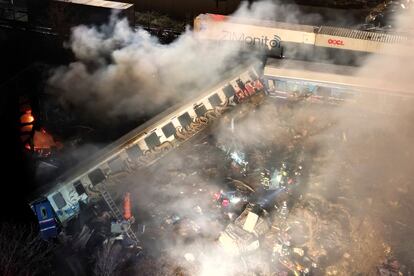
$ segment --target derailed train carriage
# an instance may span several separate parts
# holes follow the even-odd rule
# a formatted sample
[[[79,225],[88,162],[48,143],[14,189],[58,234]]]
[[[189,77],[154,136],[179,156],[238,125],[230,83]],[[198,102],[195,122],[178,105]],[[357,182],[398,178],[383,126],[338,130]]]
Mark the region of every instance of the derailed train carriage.
[[[213,121],[218,118],[225,112],[255,94],[265,92],[257,70],[257,66],[252,65],[233,70],[230,78],[186,102],[172,107],[119,139],[90,158],[88,162],[82,163],[61,176],[51,185],[49,190],[41,191],[39,197],[29,204],[36,215],[39,222],[41,236],[45,239],[50,239],[59,233],[61,226],[65,226],[68,222],[79,214],[82,203],[87,205],[90,201],[90,195],[96,191],[95,186],[103,182],[112,175],[120,172],[133,165],[135,168],[150,165],[165,154],[204,129]]]
[[[256,47],[263,48],[267,50],[268,55],[275,57],[294,57],[311,58],[315,56],[319,59],[328,57],[332,59],[337,59],[345,57],[348,62],[350,58],[363,56],[370,53],[395,55],[396,56],[410,54],[409,38],[403,35],[384,33],[364,31],[338,27],[304,25],[281,22],[243,18],[211,14],[201,14],[194,19],[194,29],[201,39],[217,41],[226,41],[241,42],[249,48]],[[395,50],[395,44],[399,44],[399,50]]]
[[[295,60],[277,59],[268,59],[264,68],[263,75],[263,80],[269,96],[281,100],[300,100],[304,99],[314,103],[320,103],[339,104],[345,101],[352,101],[358,103],[358,99],[365,96],[369,101],[369,108],[374,107],[376,112],[385,113],[389,113],[396,102],[407,105],[412,104],[413,97],[412,93],[398,83],[392,82],[384,78],[372,78],[368,76],[363,76],[358,73],[359,67]],[[359,102],[364,103],[366,100]]]
[[[398,85],[384,80],[370,79],[355,75],[357,67],[279,59],[269,59],[264,67],[263,75],[259,74],[258,68],[253,66],[240,68],[233,71],[233,76],[225,81],[182,104],[172,107],[129,133],[90,158],[89,162],[80,164],[60,177],[34,201],[30,204],[39,221],[41,234],[44,239],[57,236],[60,224],[64,226],[80,212],[80,203],[88,204],[92,195],[96,190],[97,185],[104,182],[109,177],[131,167],[143,167],[153,163],[164,155],[195,135],[204,129],[213,121],[218,118],[229,109],[236,106],[257,93],[263,93],[269,97],[280,101],[305,99],[317,103],[336,104],[357,98],[362,94],[369,95],[377,111],[386,112],[393,100],[403,101],[408,104],[412,103],[412,94],[402,90]]]

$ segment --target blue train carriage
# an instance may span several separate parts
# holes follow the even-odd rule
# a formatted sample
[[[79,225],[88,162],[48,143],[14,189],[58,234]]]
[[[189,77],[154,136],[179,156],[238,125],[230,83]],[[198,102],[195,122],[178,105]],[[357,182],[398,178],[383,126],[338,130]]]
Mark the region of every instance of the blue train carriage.
[[[41,236],[46,240],[55,237],[64,226],[82,211],[80,206],[83,204],[87,205],[98,192],[94,187],[109,178],[113,175],[131,168],[136,169],[141,166],[146,166],[153,163],[165,154],[187,140],[206,127],[229,108],[233,107],[259,92],[263,92],[265,88],[257,71],[258,65],[248,65],[228,73],[233,76],[189,101],[173,106],[142,125],[138,127],[103,149],[86,161],[79,164],[58,178],[49,191],[42,194],[41,198],[30,204],[39,221]]]
[[[264,82],[270,97],[286,100],[293,99],[293,100],[306,99],[312,102],[337,104],[347,100],[352,100],[355,95],[357,80],[351,75],[358,69],[350,66],[316,63],[312,62],[274,59],[268,59],[264,69]]]
[[[315,103],[340,104],[344,102],[352,102],[354,107],[365,109],[374,112],[388,114],[394,112],[394,108],[396,102],[405,104],[412,103],[412,94],[403,87],[396,83],[387,80],[387,78],[378,78],[366,76],[362,76],[358,73],[359,67],[293,60],[268,59],[265,66],[263,76],[263,80],[270,97],[280,100],[306,100]],[[363,97],[368,97],[371,104],[366,106],[366,100],[359,100]]]
[[[30,203],[30,205],[36,216],[39,222],[40,233],[42,238],[46,240],[57,236],[62,226],[64,226],[67,222],[78,214],[80,210],[80,204],[84,203],[88,204],[88,196],[85,188],[80,181],[75,181],[74,183],[70,183],[58,185],[56,188],[45,193],[38,199]]]

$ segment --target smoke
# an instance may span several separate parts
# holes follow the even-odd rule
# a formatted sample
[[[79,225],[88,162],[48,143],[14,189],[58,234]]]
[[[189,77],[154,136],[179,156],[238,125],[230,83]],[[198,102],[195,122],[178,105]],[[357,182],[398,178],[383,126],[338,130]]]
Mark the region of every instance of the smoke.
[[[233,61],[239,54],[239,47],[232,45],[225,46],[205,41],[201,42],[197,40],[189,29],[172,43],[168,45],[161,44],[158,40],[143,29],[135,31],[131,29],[126,20],[117,20],[114,16],[109,24],[101,27],[91,27],[81,26],[74,28],[69,45],[78,60],[66,66],[60,67],[54,71],[49,81],[52,93],[56,93],[64,102],[69,102],[80,110],[93,114],[95,118],[108,119],[126,115],[133,118],[148,113],[152,114],[164,107],[195,95],[204,89],[220,81],[227,70],[237,64]]]
[[[237,18],[245,18],[250,19],[275,21],[286,22],[296,24],[311,24],[308,22],[317,22],[321,20],[321,15],[319,14],[310,12],[305,14],[301,13],[299,6],[295,5],[286,5],[281,3],[277,1],[262,1],[254,3],[249,7],[247,2],[242,2],[240,8],[232,15],[237,21]]]
[[[414,157],[412,101],[408,98],[376,98],[371,93],[359,97],[357,104],[350,103],[336,108],[307,106],[281,108],[265,105],[236,122],[236,132],[230,132],[228,123],[221,125],[215,134],[218,141],[227,141],[236,138],[244,149],[259,147],[258,158],[252,158],[259,168],[261,156],[288,154],[296,146],[304,144],[306,159],[310,174],[307,193],[308,198],[320,198],[331,212],[325,212],[324,225],[341,225],[337,222],[338,206],[349,215],[349,230],[332,229],[352,237],[341,253],[350,255],[356,271],[367,274],[386,253],[381,252],[374,258],[368,258],[372,251],[380,251],[387,247],[407,265],[414,267],[412,251],[414,224],[411,216],[413,208],[412,167]],[[240,54],[240,48],[234,45],[219,45],[197,40],[189,29],[170,45],[162,45],[144,30],[132,31],[126,21],[113,19],[108,25],[100,27],[75,27],[69,45],[78,60],[55,71],[49,82],[54,91],[65,101],[104,119],[125,115],[133,117],[153,112],[165,105],[187,98],[221,80],[224,72],[235,65],[234,59]],[[146,246],[153,249],[168,248],[168,255],[191,271],[194,258],[200,265],[196,275],[231,274],[243,269],[240,260],[235,261],[216,249],[215,239],[224,226],[215,224],[211,216],[220,216],[208,199],[200,202],[197,192],[207,197],[222,186],[226,168],[222,165],[223,153],[192,147],[191,154],[171,155],[146,174],[141,173],[125,181],[133,195],[133,202],[137,202],[138,221],[152,225],[153,229],[198,232],[195,236],[183,234],[191,241],[172,240],[170,236],[156,235]],[[400,59],[383,56],[371,56],[355,75],[368,76],[380,82],[388,79],[405,91],[410,91],[414,70],[411,58]],[[267,2],[259,2],[248,8],[245,4],[236,12],[236,16],[294,22],[298,16],[295,10],[285,10]],[[171,226],[164,223],[174,212],[202,226],[194,230],[192,225]],[[412,18],[404,17],[398,21],[405,26],[413,25]],[[265,152],[266,148],[277,146],[281,151]],[[339,256],[336,264],[343,264],[345,257]],[[321,244],[328,243],[328,238],[320,237]],[[406,51],[397,47],[394,51]]]
[[[319,221],[316,231],[318,245],[312,244],[311,253],[316,255],[320,252],[328,252],[325,262],[327,272],[332,273],[340,271],[345,274],[360,273],[366,275],[374,271],[384,258],[393,256],[412,270],[414,263],[413,253],[414,223],[412,219],[414,189],[412,185],[414,178],[412,167],[414,160],[413,100],[410,95],[412,82],[411,78],[414,74],[412,55],[407,52],[403,59],[394,56],[380,55],[371,56],[354,74],[364,79],[368,77],[379,84],[389,82],[400,91],[407,91],[405,96],[396,94],[384,95],[377,91],[367,91],[359,95],[354,101],[335,107],[300,104],[284,107],[278,107],[266,104],[242,117],[232,114],[236,119],[234,131],[231,131],[231,124],[225,120],[214,132],[217,140],[227,142],[235,140],[241,149],[247,151],[252,148],[258,152],[259,158],[249,158],[255,167],[261,167],[260,159],[288,156],[296,148],[304,148],[305,166],[310,172],[303,201],[305,206],[310,203],[319,215],[312,220]],[[172,246],[174,260],[180,260],[187,252],[192,252],[201,263],[202,271],[192,275],[215,274],[236,274],[235,271],[244,269],[242,262],[230,258],[222,252],[218,251],[210,243],[201,247],[202,239],[198,239],[189,246],[181,244]],[[198,204],[196,198],[186,198],[185,200],[177,199],[166,206],[184,206],[183,210],[192,210],[191,206]],[[313,215],[300,208],[293,210],[291,220],[309,219]],[[200,183],[204,187],[220,187],[220,181],[206,182],[204,177],[200,175],[189,183]],[[177,162],[177,171],[186,171],[193,162]],[[414,23],[405,16],[398,20],[400,27],[405,27]],[[407,50],[406,46],[393,45],[392,51],[403,53]],[[257,260],[256,265],[275,265],[268,260]],[[194,247],[208,253],[197,255]],[[267,150],[275,147],[281,149],[276,151]],[[205,157],[203,151],[199,151],[200,157]],[[217,258],[225,261],[218,265]],[[179,156],[173,160],[182,160]],[[208,166],[199,166],[207,170]],[[209,231],[215,228],[204,228]],[[219,160],[215,166],[220,166]],[[214,232],[220,231],[220,226]]]
[[[358,261],[372,267],[377,261],[370,258],[364,260],[364,256],[369,256],[379,243],[383,243],[382,256],[387,255],[387,251],[391,250],[391,254],[413,269],[414,265],[414,256],[410,248],[413,248],[414,226],[410,213],[414,206],[412,199],[414,195],[412,165],[414,161],[414,148],[412,142],[414,136],[413,121],[413,89],[414,62],[411,50],[413,45],[411,40],[405,45],[392,45],[388,51],[392,51],[393,55],[371,56],[355,74],[359,76],[372,78],[373,82],[390,84],[400,91],[404,91],[408,94],[404,96],[391,95],[383,96],[377,91],[364,95],[354,104],[349,104],[335,111],[337,122],[330,132],[335,133],[342,133],[343,138],[341,142],[329,140],[325,140],[323,145],[326,149],[327,160],[319,170],[324,183],[318,187],[313,186],[315,192],[320,193],[334,202],[342,204],[350,210],[355,221],[360,226],[354,231],[367,234],[366,243],[362,249]],[[408,29],[413,23],[413,9],[397,18],[397,29]],[[394,57],[396,53],[404,57]],[[359,244],[354,243],[356,249]]]
[[[67,44],[74,54],[76,60],[68,65],[59,67],[53,71],[49,81],[49,92],[59,97],[63,103],[73,105],[78,112],[83,112],[97,119],[105,120],[117,118],[135,118],[144,114],[152,114],[174,103],[187,99],[223,79],[223,75],[231,68],[244,61],[253,62],[257,60],[254,54],[240,58],[242,48],[235,44],[220,44],[204,40],[200,42],[189,28],[173,42],[167,45],[161,44],[156,37],[152,36],[146,31],[140,28],[136,30],[131,29],[126,20],[120,20],[114,15],[107,25],[90,27],[80,26],[73,28],[71,37]],[[297,23],[300,18],[313,18],[319,16],[312,14],[299,17],[299,10],[292,5],[283,6],[271,1],[263,1],[259,3],[254,3],[249,7],[244,1],[234,15],[235,18],[243,17],[285,21]]]

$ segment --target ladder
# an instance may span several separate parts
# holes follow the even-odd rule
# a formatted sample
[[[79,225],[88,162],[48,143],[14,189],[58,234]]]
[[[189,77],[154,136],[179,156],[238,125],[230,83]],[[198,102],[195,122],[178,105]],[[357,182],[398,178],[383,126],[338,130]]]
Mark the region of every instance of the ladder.
[[[99,191],[100,193],[103,198],[108,206],[112,214],[117,221],[121,221],[124,220],[124,219],[121,212],[117,206],[109,193],[102,184],[101,186],[100,184]],[[128,237],[133,241],[136,246],[139,244],[139,241],[135,233],[134,233],[129,225],[125,232]]]

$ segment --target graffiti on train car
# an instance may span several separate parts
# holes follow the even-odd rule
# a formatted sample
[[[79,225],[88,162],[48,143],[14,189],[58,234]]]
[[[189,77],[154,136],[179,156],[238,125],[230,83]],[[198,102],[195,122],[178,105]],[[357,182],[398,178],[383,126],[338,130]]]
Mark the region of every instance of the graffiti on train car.
[[[177,127],[175,136],[180,140],[184,141],[190,138],[197,133],[202,130],[206,128],[209,123],[215,120],[221,116],[225,112],[231,108],[228,98],[223,104],[219,105],[214,108],[209,110],[202,116],[194,118],[192,122],[186,127]]]
[[[252,82],[251,81],[247,81],[243,86],[241,85],[240,89],[235,92],[235,101],[238,103],[245,101],[248,98],[258,92],[262,91],[265,88],[259,79]]]
[[[146,165],[153,161],[158,157],[174,148],[174,144],[170,141],[166,141],[155,147],[144,152],[144,154],[139,158],[138,159],[138,163],[142,165]]]

